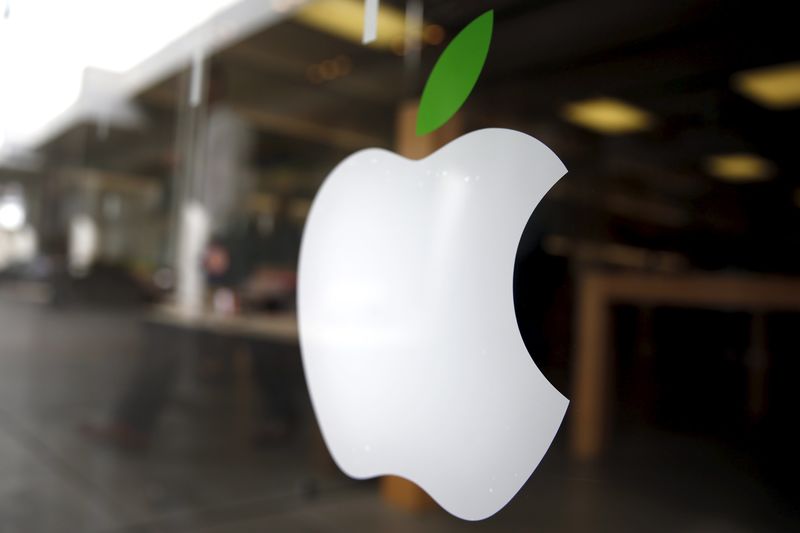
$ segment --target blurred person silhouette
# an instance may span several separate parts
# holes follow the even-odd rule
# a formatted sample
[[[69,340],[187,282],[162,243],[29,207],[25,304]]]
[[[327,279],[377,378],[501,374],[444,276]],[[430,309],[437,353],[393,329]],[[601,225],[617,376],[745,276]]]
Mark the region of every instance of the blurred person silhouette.
[[[248,220],[239,231],[234,231],[213,241],[206,259],[206,269],[209,274],[209,283],[213,291],[233,291],[237,305],[254,310],[284,312],[293,310],[296,282],[296,263],[299,249],[300,229],[286,214],[281,202],[274,213],[257,215]],[[264,340],[250,338],[245,341],[252,359],[254,373],[262,398],[262,421],[254,436],[255,444],[266,445],[282,441],[290,436],[297,423],[298,415],[294,393],[293,369],[299,368],[297,348],[285,348]]]
[[[217,67],[210,72],[208,92],[208,122],[199,132],[198,160],[194,162],[192,188],[207,210],[213,238],[208,239],[202,259],[203,279],[215,295],[234,295],[234,303],[241,297],[251,306],[272,310],[289,309],[293,306],[296,263],[301,232],[280,207],[273,213],[243,221],[240,214],[246,198],[254,190],[247,169],[253,146],[253,136],[245,121],[223,100],[225,93],[224,77]],[[81,429],[90,437],[127,449],[143,448],[149,443],[159,417],[164,410],[175,387],[180,370],[181,352],[195,350],[195,336],[162,325],[150,324],[138,366],[112,413],[110,422],[104,425],[85,424]],[[254,374],[263,395],[263,425],[254,436],[257,443],[264,444],[288,437],[297,419],[286,368],[288,358],[277,354],[274,345],[253,339],[246,339],[252,358]],[[228,352],[233,351],[232,343],[226,343]],[[232,311],[239,306],[235,304],[226,311]]]
[[[226,100],[228,85],[225,73],[219,65],[212,64],[209,72],[206,95],[206,107],[196,107],[197,119],[196,128],[189,137],[190,141],[183,156],[184,167],[188,177],[180,210],[178,249],[176,260],[177,281],[176,294],[177,305],[187,312],[199,312],[205,303],[207,281],[200,270],[201,259],[206,254],[211,235],[223,235],[229,233],[235,225],[242,207],[253,188],[253,176],[249,169],[255,145],[254,131]]]

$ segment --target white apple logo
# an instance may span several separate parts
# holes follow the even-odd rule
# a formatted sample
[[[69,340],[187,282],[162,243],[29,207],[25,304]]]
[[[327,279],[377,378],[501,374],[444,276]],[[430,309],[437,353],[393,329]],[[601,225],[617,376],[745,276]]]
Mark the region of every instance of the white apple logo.
[[[536,139],[511,129],[486,129],[464,135],[423,160],[412,161],[381,149],[364,149],[341,162],[321,186],[307,220],[301,248],[298,282],[298,311],[303,363],[314,409],[330,453],[345,474],[358,479],[390,474],[402,476],[421,486],[447,511],[466,520],[481,520],[497,512],[517,493],[544,456],[563,419],[568,403],[536,367],[524,345],[515,319],[512,285],[515,256],[522,232],[537,203],[567,170],[553,152]]]

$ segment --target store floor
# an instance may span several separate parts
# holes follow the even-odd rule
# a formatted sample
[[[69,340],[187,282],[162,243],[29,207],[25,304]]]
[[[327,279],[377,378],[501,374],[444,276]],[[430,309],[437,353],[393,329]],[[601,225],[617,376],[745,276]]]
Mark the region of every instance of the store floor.
[[[355,532],[546,531],[784,531],[799,527],[787,498],[774,493],[750,468],[747,456],[711,442],[654,431],[632,433],[615,446],[612,460],[600,466],[578,466],[567,460],[564,431],[522,494],[494,518],[480,523],[461,522],[438,510],[416,515],[389,508],[380,500],[375,482],[351,482],[329,467],[308,435],[289,447],[254,449],[248,437],[253,427],[253,413],[240,407],[255,397],[227,383],[200,383],[187,371],[163,420],[152,448],[142,453],[121,452],[86,440],[77,429],[86,420],[102,420],[127,380],[140,346],[140,330],[135,313],[104,310],[54,310],[4,293],[0,298],[0,532],[140,532],[183,531],[217,533],[283,531]]]

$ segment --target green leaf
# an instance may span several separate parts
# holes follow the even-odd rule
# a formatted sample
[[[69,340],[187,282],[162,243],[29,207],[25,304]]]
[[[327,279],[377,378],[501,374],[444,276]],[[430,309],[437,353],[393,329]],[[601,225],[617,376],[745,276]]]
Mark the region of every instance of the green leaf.
[[[472,91],[482,70],[488,53],[493,27],[493,10],[489,10],[475,19],[454,38],[438,59],[426,83],[422,95],[417,118],[416,132],[418,136],[427,134],[437,129],[449,120],[462,106]]]

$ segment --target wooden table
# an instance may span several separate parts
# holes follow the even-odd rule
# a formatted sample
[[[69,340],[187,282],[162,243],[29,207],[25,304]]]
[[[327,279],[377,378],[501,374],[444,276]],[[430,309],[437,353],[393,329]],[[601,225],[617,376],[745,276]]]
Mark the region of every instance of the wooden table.
[[[575,335],[577,341],[573,364],[574,372],[571,403],[571,448],[574,456],[580,459],[593,459],[602,452],[608,423],[610,355],[609,350],[610,310],[611,304],[661,305],[713,309],[750,311],[757,315],[769,311],[800,311],[800,279],[768,276],[698,273],[675,276],[635,273],[587,271],[579,275],[577,286],[576,328]],[[764,395],[766,376],[765,365],[755,365],[750,371],[749,383],[750,395]],[[757,320],[754,332],[759,330]],[[760,398],[752,400],[757,404]]]
[[[164,305],[153,309],[144,318],[144,322],[160,327],[173,328],[190,333],[203,333],[238,339],[265,341],[284,348],[283,353],[296,353],[299,367],[299,339],[297,318],[295,312],[264,313],[226,314],[204,311],[197,313],[188,313],[174,306]],[[251,355],[246,351],[232,349],[231,354],[233,366],[236,394],[236,404],[234,424],[238,429],[238,433],[249,437],[252,433],[251,422],[255,416],[252,411],[253,399],[251,367]],[[329,471],[335,468],[324,444],[320,433],[314,429],[310,435],[309,460],[320,470]]]
[[[210,332],[222,335],[239,336],[264,339],[287,344],[298,344],[299,338],[296,314],[292,312],[270,313],[226,314],[204,311],[196,313],[188,313],[174,306],[165,305],[156,308],[146,316],[145,320],[149,322],[193,330]]]

